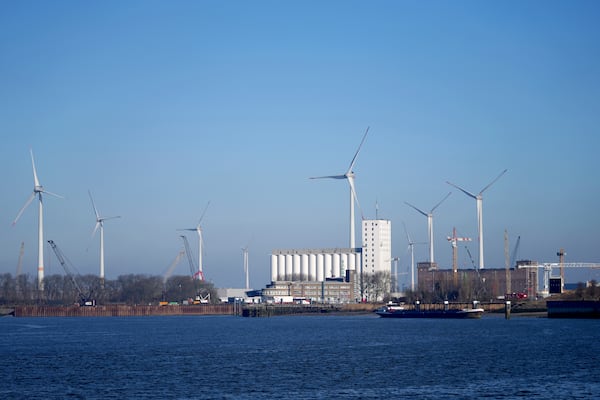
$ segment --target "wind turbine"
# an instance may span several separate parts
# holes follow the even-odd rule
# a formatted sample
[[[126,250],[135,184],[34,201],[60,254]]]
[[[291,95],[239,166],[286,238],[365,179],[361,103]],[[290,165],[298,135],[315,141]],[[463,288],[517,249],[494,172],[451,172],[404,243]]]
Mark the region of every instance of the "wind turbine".
[[[198,259],[198,272],[193,276],[195,277],[197,276],[200,280],[204,281],[203,268],[202,260],[203,246],[203,241],[201,223],[202,220],[210,203],[210,200],[205,207],[197,224],[195,228],[189,228],[177,229],[180,231],[196,231],[198,235],[198,252],[199,250]]]
[[[245,286],[246,290],[250,290],[249,281],[249,276],[248,255],[248,245],[245,245],[247,246],[241,248],[243,256],[243,265],[245,276]]]
[[[423,211],[411,204],[407,202],[404,203],[411,207],[423,215],[427,217],[428,226],[429,248],[429,260],[430,264],[434,264],[434,247],[433,224],[433,211],[447,199],[451,195],[450,191],[444,198],[431,209],[429,213]]]
[[[423,242],[413,242],[407,230],[405,223],[403,221],[403,224],[408,244],[408,250],[410,251],[411,255],[411,291],[415,292],[414,291],[415,289],[415,285],[414,254],[414,245],[417,244],[426,244]]]
[[[365,132],[358,148],[346,172],[342,175],[335,175],[315,177],[311,177],[310,179],[345,179],[348,181],[350,188],[350,248],[353,249],[355,248],[355,228],[354,205],[355,200],[360,210],[360,205],[357,198],[355,190],[354,181],[355,175],[353,169],[355,163],[358,155],[369,131],[369,126]]]
[[[448,181],[446,182],[450,185],[458,189],[464,193],[468,196],[476,200],[478,227],[479,254],[479,269],[484,269],[484,261],[483,238],[483,228],[482,205],[483,198],[482,196],[483,192],[491,186],[503,175],[508,171],[505,169],[492,181],[486,186],[476,195],[467,191],[464,189]]]
[[[92,238],[94,237],[99,227],[100,230],[100,278],[102,287],[104,287],[105,276],[104,253],[104,230],[103,226],[105,220],[120,218],[120,216],[105,217],[101,217],[96,207],[92,196],[90,191],[88,189],[88,193],[92,204],[96,219],[96,223],[94,229],[92,233]]]
[[[15,225],[25,210],[37,195],[39,202],[38,238],[38,289],[43,292],[44,289],[43,281],[44,277],[44,260],[43,247],[44,243],[43,238],[43,206],[42,193],[50,195],[55,197],[62,198],[62,196],[46,191],[40,183],[37,174],[32,150],[30,150],[34,180],[34,187],[32,193],[18,213],[13,223],[13,227]]]

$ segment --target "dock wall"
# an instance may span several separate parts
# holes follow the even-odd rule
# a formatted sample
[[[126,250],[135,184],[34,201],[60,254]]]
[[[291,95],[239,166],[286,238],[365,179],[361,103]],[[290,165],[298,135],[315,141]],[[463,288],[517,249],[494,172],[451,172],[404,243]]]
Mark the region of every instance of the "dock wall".
[[[117,317],[140,316],[165,316],[188,315],[231,315],[235,313],[233,304],[203,305],[169,305],[165,306],[149,305],[104,305],[91,307],[77,306],[18,306],[14,308],[14,317],[107,317],[112,316]]]

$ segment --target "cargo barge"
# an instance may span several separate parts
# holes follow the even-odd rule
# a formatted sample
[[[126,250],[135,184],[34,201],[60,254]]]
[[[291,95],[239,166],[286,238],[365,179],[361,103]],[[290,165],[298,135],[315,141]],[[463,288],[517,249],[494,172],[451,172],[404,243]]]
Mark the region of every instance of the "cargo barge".
[[[456,319],[476,319],[481,318],[484,312],[484,309],[478,306],[479,302],[473,302],[473,308],[463,308],[453,309],[449,307],[449,303],[445,301],[443,309],[422,309],[420,303],[416,302],[413,309],[408,309],[403,306],[389,304],[374,311],[376,314],[383,318],[433,318]]]

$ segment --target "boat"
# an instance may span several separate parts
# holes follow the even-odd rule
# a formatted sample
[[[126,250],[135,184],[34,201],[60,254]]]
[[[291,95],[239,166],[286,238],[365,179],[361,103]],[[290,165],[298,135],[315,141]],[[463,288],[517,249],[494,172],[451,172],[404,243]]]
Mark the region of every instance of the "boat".
[[[474,308],[450,309],[446,301],[444,305],[444,309],[430,310],[421,310],[419,302],[416,302],[414,309],[407,309],[403,306],[391,305],[386,305],[374,311],[382,318],[435,318],[458,319],[476,319],[481,318],[484,312],[484,309],[477,306],[477,302],[474,302]]]

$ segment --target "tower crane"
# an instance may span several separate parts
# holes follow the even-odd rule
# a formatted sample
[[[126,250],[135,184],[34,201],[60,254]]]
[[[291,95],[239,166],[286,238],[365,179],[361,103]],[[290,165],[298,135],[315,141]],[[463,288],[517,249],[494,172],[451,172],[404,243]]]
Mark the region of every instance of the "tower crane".
[[[453,228],[453,233],[452,237],[447,237],[447,239],[451,244],[452,248],[453,262],[452,266],[453,268],[453,278],[454,286],[458,285],[458,275],[457,271],[458,267],[458,263],[457,242],[462,241],[470,241],[473,239],[466,237],[456,237],[456,227]]]
[[[56,245],[53,240],[48,240],[48,242],[55,253],[61,265],[71,280],[78,293],[79,298],[78,302],[80,306],[95,306],[97,302],[93,299],[91,299],[91,291],[87,296],[83,291],[80,285],[76,279],[74,274],[69,268],[65,260],[65,257],[61,250]]]

